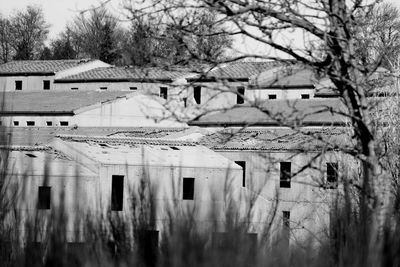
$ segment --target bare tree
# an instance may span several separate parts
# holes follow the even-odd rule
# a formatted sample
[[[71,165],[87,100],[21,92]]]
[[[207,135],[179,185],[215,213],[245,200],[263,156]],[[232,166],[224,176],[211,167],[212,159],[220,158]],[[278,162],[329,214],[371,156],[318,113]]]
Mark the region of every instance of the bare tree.
[[[9,61],[11,58],[12,51],[11,40],[11,28],[10,21],[6,18],[0,17],[0,47],[1,55],[0,61],[4,63]]]
[[[27,6],[26,11],[18,11],[15,15],[10,18],[11,36],[10,34],[12,47],[15,51],[14,59],[22,59],[27,60],[37,58],[43,46],[48,34],[49,24],[45,21],[42,9],[36,6]]]
[[[304,1],[292,0],[261,1],[243,0],[154,1],[147,5],[142,1],[131,0],[130,6],[138,7],[132,10],[138,17],[156,13],[167,13],[171,23],[175,23],[182,36],[196,36],[196,28],[183,27],[179,19],[181,15],[195,10],[200,13],[204,10],[214,12],[216,20],[213,25],[220,26],[218,34],[226,36],[240,36],[264,46],[264,50],[259,52],[237,53],[229,59],[207,58],[205,62],[217,64],[249,58],[276,61],[289,64],[299,64],[313,70],[320,75],[328,78],[345,105],[347,112],[326,108],[330,111],[350,118],[355,144],[352,154],[362,162],[363,170],[360,178],[359,195],[359,211],[361,224],[359,228],[360,232],[358,243],[361,249],[360,260],[366,261],[371,240],[377,236],[376,224],[380,201],[374,186],[381,175],[379,161],[376,152],[379,142],[370,111],[375,107],[367,97],[375,85],[369,81],[387,55],[397,56],[396,49],[398,45],[396,11],[389,6],[377,7],[378,1],[370,0],[337,0],[333,1],[319,0]],[[185,45],[193,59],[196,59],[196,50],[189,45]],[[260,106],[255,102],[252,104],[267,114],[271,114],[267,107]],[[211,32],[202,34],[211,38],[216,33]],[[184,39],[178,42],[188,44]],[[368,53],[360,53],[361,49]]]
[[[69,27],[73,44],[80,48],[78,52],[81,55],[99,59],[109,63],[113,63],[119,58],[121,45],[120,42],[122,34],[116,18],[109,13],[105,8],[91,9],[88,13],[82,13],[75,18]]]

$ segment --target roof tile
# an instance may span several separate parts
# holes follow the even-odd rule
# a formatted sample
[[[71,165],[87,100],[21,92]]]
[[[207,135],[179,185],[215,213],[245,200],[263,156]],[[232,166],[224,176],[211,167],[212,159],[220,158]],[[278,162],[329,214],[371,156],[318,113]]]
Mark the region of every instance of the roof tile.
[[[55,73],[67,69],[86,63],[90,61],[89,59],[75,59],[73,60],[25,60],[13,61],[5,63],[0,65],[0,74],[20,74],[33,73],[31,74],[40,73]]]

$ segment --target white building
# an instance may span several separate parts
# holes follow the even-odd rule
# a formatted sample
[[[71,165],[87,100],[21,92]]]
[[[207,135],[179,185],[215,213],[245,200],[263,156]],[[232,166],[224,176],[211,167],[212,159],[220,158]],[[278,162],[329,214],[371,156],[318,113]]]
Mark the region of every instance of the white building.
[[[4,104],[2,111],[0,111],[2,125],[14,127],[74,127],[101,126],[110,127],[114,126],[123,127],[138,127],[157,126],[161,127],[166,126],[173,127],[185,125],[176,120],[164,106],[165,100],[160,98],[155,98],[150,96],[128,91],[107,91],[103,92],[89,91],[59,91],[55,92],[4,92],[1,99]]]
[[[79,59],[75,60],[34,60],[12,61],[0,65],[0,91],[20,91],[24,92],[39,91],[50,91],[57,90],[57,87],[54,81],[61,78],[72,75],[92,69],[102,67],[106,67],[110,65],[99,60]]]

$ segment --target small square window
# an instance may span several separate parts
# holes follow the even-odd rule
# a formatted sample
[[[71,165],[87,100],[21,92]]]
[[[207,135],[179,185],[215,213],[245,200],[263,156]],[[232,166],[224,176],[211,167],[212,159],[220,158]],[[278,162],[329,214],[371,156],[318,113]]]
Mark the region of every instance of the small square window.
[[[124,180],[124,176],[118,175],[113,175],[112,178],[111,198],[111,210],[116,211],[122,211],[123,209],[123,194]]]
[[[194,185],[195,179],[193,178],[183,178],[183,200],[193,200],[194,198]]]
[[[280,187],[283,188],[291,188],[291,162],[280,162]]]
[[[35,121],[28,121],[26,122],[27,126],[35,126]]]
[[[162,98],[167,99],[168,97],[168,88],[166,87],[160,87],[160,95],[158,95]]]
[[[196,103],[197,104],[201,104],[201,86],[195,86],[194,89],[194,99]]]
[[[301,94],[301,99],[309,99],[310,97],[310,95],[308,94]]]
[[[273,100],[273,99],[277,99],[277,95],[275,94],[269,94],[268,97],[268,99]]]
[[[53,122],[51,121],[46,121],[46,125],[48,126],[52,126],[53,124]]]
[[[69,124],[69,122],[67,121],[60,121],[60,126],[68,126]]]
[[[47,186],[39,186],[38,191],[38,209],[50,209],[51,195],[51,187]]]
[[[15,90],[22,90],[22,81],[20,80],[16,80],[15,83]]]
[[[43,83],[43,89],[46,90],[50,90],[50,80],[44,80]]]
[[[235,163],[242,167],[243,172],[242,179],[242,187],[245,187],[246,175],[246,161],[235,161]]]
[[[15,126],[19,126],[19,121],[13,121],[13,125]]]
[[[109,88],[105,87],[100,87],[100,90],[107,90]]]
[[[129,89],[133,91],[137,91],[137,87],[129,87]]]
[[[78,87],[72,87],[71,90],[78,90]]]

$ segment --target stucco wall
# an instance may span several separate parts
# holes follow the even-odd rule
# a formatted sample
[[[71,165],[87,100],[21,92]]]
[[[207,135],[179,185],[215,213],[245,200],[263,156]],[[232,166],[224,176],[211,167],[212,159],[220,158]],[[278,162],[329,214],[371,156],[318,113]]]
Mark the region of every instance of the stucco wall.
[[[49,92],[55,90],[54,83],[54,75],[49,75],[47,76],[1,76],[0,79],[0,89],[3,91],[15,91],[19,92],[19,90],[15,90],[15,81],[19,80],[22,81],[22,92],[41,91],[48,91],[43,89],[43,81],[46,80],[50,80],[50,88]]]

